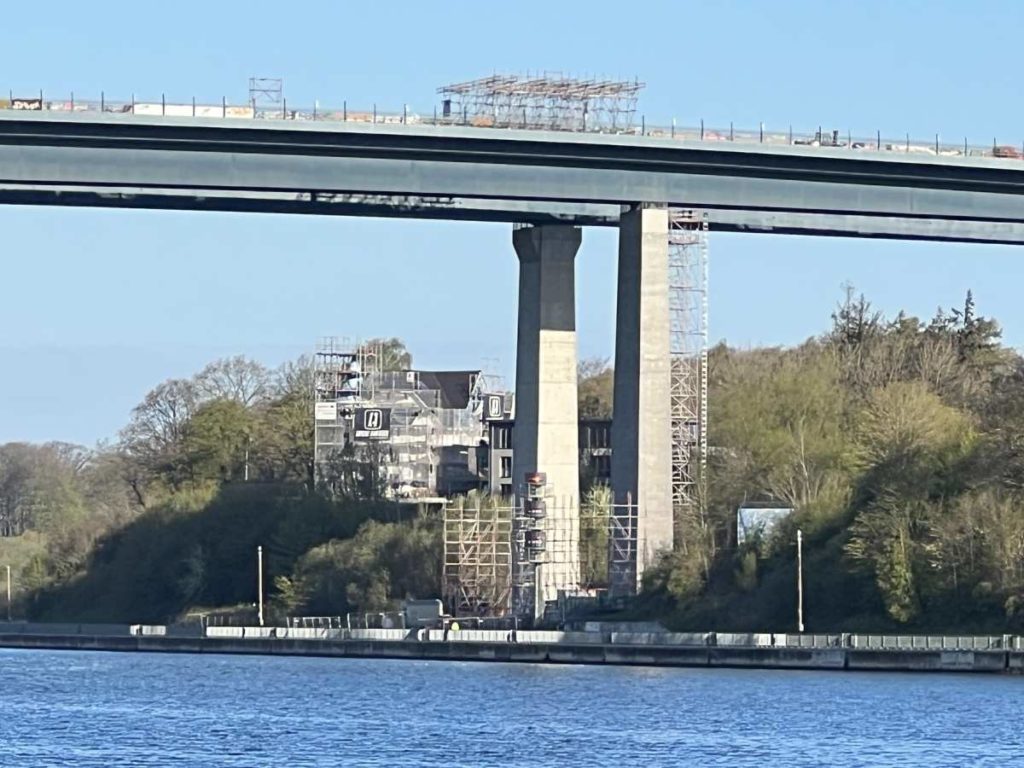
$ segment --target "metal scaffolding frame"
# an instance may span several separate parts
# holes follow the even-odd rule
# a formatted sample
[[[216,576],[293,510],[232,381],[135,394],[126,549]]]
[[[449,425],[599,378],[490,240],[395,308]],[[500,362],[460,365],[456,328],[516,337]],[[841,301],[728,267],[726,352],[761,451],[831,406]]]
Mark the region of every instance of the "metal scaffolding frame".
[[[557,602],[554,595],[592,599],[605,590],[616,573],[633,572],[637,555],[638,510],[635,504],[612,505],[609,501],[584,504],[580,508],[566,509],[554,502],[547,505],[548,516],[540,523],[525,512],[522,496],[496,502],[492,497],[458,499],[446,505],[444,513],[444,560],[442,588],[446,610],[456,616],[499,617],[512,615],[526,621],[541,618],[547,608]],[[579,584],[560,584],[553,582],[570,562],[579,565]],[[530,530],[543,530],[546,545],[540,553],[526,541]]]
[[[249,104],[255,109],[270,106],[279,106],[283,104],[283,78],[249,77]]]
[[[381,344],[328,337],[319,341],[314,356],[314,453],[317,482],[326,480],[341,451],[358,439],[353,436],[357,408],[376,408],[388,411],[388,437],[374,441],[380,452],[374,459],[380,462],[387,495],[396,498],[421,498],[436,494],[443,452],[454,447],[467,446],[473,450],[484,437],[484,426],[481,418],[487,378],[470,372],[469,398],[466,408],[448,406],[437,384],[425,381],[428,372],[412,370],[385,371]],[[359,443],[361,452],[376,450],[367,443]]]
[[[444,516],[442,596],[447,611],[454,616],[502,616],[508,614],[510,603],[512,557],[512,508],[489,505],[483,500],[477,499],[460,499],[445,506]]]
[[[672,500],[674,509],[699,509],[705,502],[707,448],[708,338],[707,332],[708,300],[708,217],[689,210],[672,209],[670,213],[669,240],[669,296],[670,318],[672,473]]]
[[[624,132],[633,128],[639,94],[645,85],[639,81],[568,77],[559,73],[542,73],[534,75],[495,75],[443,86],[437,90],[442,98],[442,118],[479,126],[554,130]]]
[[[608,536],[609,548],[608,575],[610,585],[617,585],[616,589],[634,594],[638,591],[637,576],[637,566],[640,556],[638,544],[638,507],[633,502],[631,494],[627,494],[626,504],[612,506],[608,519]]]
[[[324,477],[323,469],[346,445],[346,434],[351,425],[352,411],[372,393],[367,391],[367,383],[375,380],[374,373],[381,357],[379,346],[336,337],[326,337],[318,340],[314,353],[313,379],[314,413],[314,463],[315,477],[318,482]],[[327,406],[326,412],[320,409],[323,405]]]

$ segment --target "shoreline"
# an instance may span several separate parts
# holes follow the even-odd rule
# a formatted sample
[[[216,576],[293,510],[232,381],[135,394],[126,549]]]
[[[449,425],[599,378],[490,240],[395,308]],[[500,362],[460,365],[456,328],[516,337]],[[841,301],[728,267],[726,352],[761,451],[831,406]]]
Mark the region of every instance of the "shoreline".
[[[478,641],[426,639],[381,639],[335,638],[174,636],[165,634],[134,634],[123,636],[86,634],[0,633],[0,648],[31,650],[77,650],[122,652],[196,653],[347,658],[383,658],[417,660],[701,668],[744,668],[751,669],[975,673],[990,674],[1024,674],[1024,650],[959,650],[692,646],[631,643],[605,643]]]

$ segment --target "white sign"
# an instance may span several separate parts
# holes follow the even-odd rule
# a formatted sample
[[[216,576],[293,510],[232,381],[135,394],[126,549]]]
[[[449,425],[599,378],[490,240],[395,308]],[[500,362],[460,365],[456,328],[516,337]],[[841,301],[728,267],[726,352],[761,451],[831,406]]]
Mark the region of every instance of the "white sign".
[[[492,395],[485,395],[484,402],[484,419],[490,421],[501,420],[504,416],[504,398],[500,395]]]
[[[315,405],[315,421],[337,421],[338,413],[336,402],[317,402]]]

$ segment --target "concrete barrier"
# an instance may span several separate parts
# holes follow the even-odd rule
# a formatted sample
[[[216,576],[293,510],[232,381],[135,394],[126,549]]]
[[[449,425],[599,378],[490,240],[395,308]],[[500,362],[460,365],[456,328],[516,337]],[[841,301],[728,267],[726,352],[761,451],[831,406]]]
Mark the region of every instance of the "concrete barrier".
[[[755,645],[753,633],[720,633],[713,633],[716,645],[721,646],[733,646],[750,647]]]
[[[488,643],[507,642],[510,640],[511,630],[481,630],[472,629],[468,630],[462,630],[455,632],[449,632],[448,638],[450,642],[469,643]]]
[[[399,629],[353,629],[349,630],[341,630],[349,640],[386,641],[399,641],[407,639],[411,636],[415,639],[415,630]]]
[[[216,626],[206,628],[206,637],[213,638],[236,638],[240,639],[244,637],[244,627]]]
[[[516,642],[522,644],[549,644],[565,642],[565,637],[567,633],[558,631],[528,630],[521,630],[516,632]],[[582,635],[587,633],[577,633]]]

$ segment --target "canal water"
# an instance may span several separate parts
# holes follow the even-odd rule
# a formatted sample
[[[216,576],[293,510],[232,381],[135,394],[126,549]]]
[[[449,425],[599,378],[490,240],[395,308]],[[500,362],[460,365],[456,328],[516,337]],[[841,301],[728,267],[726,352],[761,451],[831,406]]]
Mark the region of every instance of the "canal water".
[[[34,768],[38,766],[534,766],[1024,766],[1024,679],[995,676],[663,669],[364,660],[0,650],[0,767]]]

